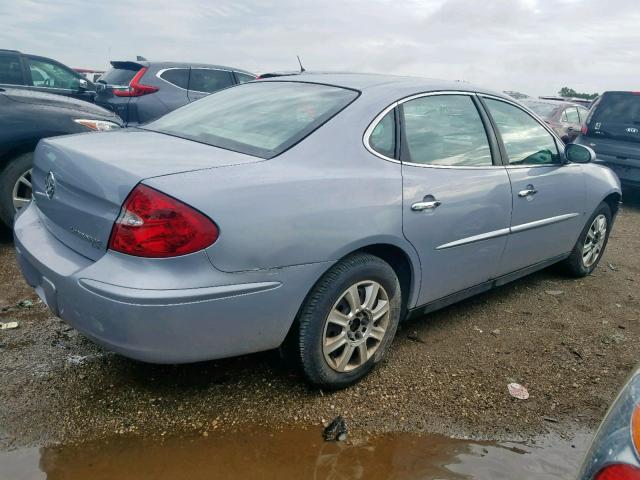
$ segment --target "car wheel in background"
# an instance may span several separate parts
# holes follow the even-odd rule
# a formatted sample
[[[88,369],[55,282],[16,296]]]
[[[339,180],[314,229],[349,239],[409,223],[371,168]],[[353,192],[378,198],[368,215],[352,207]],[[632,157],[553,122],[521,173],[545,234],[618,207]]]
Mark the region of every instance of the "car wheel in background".
[[[4,168],[0,172],[0,220],[8,226],[12,226],[15,213],[20,209],[26,207],[30,203],[32,194],[31,183],[31,173],[33,153],[29,152],[20,155],[8,161]]]
[[[401,293],[399,281],[391,266],[378,257],[368,254],[358,253],[346,257],[327,272],[314,287],[304,304],[298,319],[299,325],[297,352],[306,378],[313,385],[327,389],[337,389],[346,387],[358,381],[370,371],[374,365],[380,361],[394,338],[400,317]]]
[[[577,277],[583,277],[589,275],[597,266],[605,250],[608,240],[612,223],[612,217],[611,210],[608,204],[602,202],[588,220],[570,256],[566,259],[564,263],[569,273]]]

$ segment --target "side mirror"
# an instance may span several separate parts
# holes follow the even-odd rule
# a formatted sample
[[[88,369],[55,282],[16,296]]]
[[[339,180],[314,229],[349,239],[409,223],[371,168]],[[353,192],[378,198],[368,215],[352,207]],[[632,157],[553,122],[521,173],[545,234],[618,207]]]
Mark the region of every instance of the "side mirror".
[[[86,91],[88,88],[88,81],[85,79],[79,79],[78,82],[78,90],[82,92],[82,91]]]
[[[565,154],[566,158],[569,162],[583,164],[591,162],[596,159],[596,155],[594,151],[589,147],[583,145],[577,144],[568,144],[565,148]]]

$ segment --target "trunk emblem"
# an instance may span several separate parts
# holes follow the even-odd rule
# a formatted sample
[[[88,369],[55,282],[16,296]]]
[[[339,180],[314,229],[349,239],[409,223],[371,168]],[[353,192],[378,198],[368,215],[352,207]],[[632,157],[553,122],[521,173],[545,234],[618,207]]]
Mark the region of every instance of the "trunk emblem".
[[[53,199],[55,192],[56,184],[56,180],[54,175],[52,171],[49,171],[45,180],[45,192],[47,196],[49,199]]]
[[[626,131],[627,133],[636,134],[640,131],[639,130],[638,128],[634,128],[630,127],[632,128],[627,128]]]

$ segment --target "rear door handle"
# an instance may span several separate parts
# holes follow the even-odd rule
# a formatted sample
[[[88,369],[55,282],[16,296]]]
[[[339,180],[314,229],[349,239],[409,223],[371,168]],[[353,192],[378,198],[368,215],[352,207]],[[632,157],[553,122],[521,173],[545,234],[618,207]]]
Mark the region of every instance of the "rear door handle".
[[[424,201],[415,203],[411,205],[411,209],[414,211],[432,210],[436,208],[441,205],[441,202],[437,200],[433,200],[431,201]]]
[[[538,193],[538,191],[532,186],[534,185],[527,185],[526,189],[518,192],[518,196],[522,198],[532,196]]]

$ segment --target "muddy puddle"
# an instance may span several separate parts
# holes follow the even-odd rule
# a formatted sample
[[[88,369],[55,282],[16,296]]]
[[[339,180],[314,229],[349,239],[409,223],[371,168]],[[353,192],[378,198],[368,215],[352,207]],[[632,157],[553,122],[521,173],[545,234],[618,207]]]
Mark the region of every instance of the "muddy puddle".
[[[111,440],[76,445],[12,450],[0,453],[0,480],[100,480],[237,479],[399,479],[537,479],[573,479],[589,440],[589,434],[579,434],[570,440],[562,440],[557,437],[542,437],[528,444],[507,442],[496,443],[448,439],[443,437],[406,434],[390,434],[363,441],[325,442],[317,430],[296,429],[271,433],[266,431],[239,432],[218,434],[212,431],[208,437],[188,438],[168,438],[161,441],[154,441],[137,437],[117,437]]]

